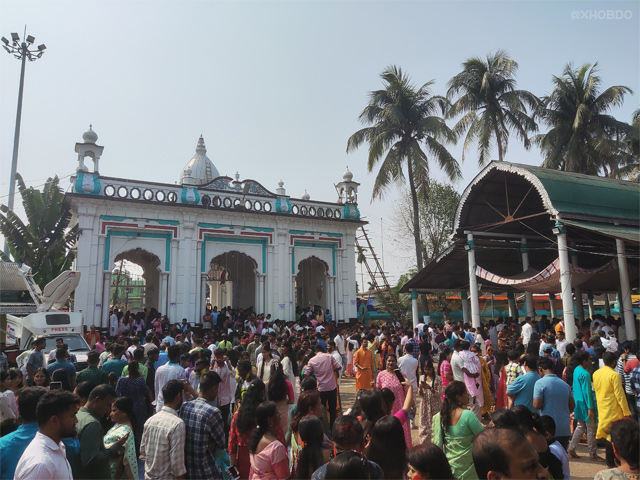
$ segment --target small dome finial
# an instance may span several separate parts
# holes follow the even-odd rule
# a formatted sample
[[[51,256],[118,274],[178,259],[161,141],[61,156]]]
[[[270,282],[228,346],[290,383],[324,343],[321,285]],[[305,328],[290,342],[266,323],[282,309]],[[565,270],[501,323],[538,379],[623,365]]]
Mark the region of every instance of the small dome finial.
[[[84,143],[86,143],[95,144],[98,139],[98,135],[92,130],[92,124],[90,124],[90,128],[85,132],[84,132],[82,136]]]
[[[343,174],[343,181],[350,182],[352,181],[353,177],[353,173],[349,171],[349,169],[347,165],[346,170]]]
[[[310,196],[307,191],[306,188],[304,192],[304,193],[301,198],[301,199],[307,201],[305,200],[310,200]]]

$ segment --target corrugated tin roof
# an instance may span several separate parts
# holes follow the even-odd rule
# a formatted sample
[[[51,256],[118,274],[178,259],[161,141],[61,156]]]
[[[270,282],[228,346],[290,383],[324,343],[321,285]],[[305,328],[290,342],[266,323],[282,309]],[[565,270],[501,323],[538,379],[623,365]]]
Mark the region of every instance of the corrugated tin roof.
[[[640,220],[640,187],[638,183],[590,175],[555,170],[534,166],[501,162],[510,166],[528,171],[540,180],[546,191],[553,206],[560,214],[596,217],[610,219],[629,220],[636,225]]]

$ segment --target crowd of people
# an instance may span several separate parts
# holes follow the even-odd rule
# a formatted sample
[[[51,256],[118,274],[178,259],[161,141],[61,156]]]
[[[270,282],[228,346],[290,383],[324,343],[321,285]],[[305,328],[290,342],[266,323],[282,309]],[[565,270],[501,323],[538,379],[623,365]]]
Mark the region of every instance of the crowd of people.
[[[570,458],[578,458],[577,445],[585,435],[590,460],[603,464],[596,480],[637,479],[640,405],[640,369],[637,340],[626,340],[619,321],[599,317],[577,324],[578,336],[572,343],[566,340],[562,319],[499,319],[477,329],[461,322],[412,326],[389,322],[381,325],[336,324],[328,311],[318,306],[300,311],[294,321],[277,320],[249,309],[213,308],[195,325],[184,319],[177,324],[155,311],[111,312],[105,336],[92,326],[86,338],[92,349],[87,356],[88,367],[77,372],[77,361],[62,341],[52,352],[43,352],[45,342],[36,339],[20,370],[2,362],[0,472],[2,479],[246,479],[459,479],[536,478],[571,479]],[[355,402],[345,406],[339,390],[349,377],[355,379]]]

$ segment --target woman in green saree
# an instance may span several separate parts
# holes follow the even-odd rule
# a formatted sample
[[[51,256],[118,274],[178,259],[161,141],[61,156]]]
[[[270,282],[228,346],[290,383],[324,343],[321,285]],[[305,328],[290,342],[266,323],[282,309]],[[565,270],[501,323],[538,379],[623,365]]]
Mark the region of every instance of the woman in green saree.
[[[453,381],[445,388],[445,394],[440,412],[434,416],[432,427],[432,442],[443,450],[450,464],[454,477],[460,480],[478,479],[473,463],[471,450],[475,437],[483,431],[484,427],[474,413],[467,409],[469,397],[465,384],[459,381]]]

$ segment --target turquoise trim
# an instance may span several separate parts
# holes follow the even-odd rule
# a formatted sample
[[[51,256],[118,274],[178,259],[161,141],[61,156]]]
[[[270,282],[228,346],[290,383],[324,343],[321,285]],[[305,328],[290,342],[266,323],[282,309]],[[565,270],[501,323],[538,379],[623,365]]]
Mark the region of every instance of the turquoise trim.
[[[320,232],[305,231],[297,230],[289,230],[289,234],[294,235],[313,235],[316,233],[319,235],[323,235],[328,237],[337,238],[342,238],[343,236],[344,235],[338,233]]]
[[[335,252],[336,250],[336,246],[334,243],[328,244],[309,241],[298,241],[294,239],[294,247],[292,250],[292,275],[296,275],[295,256],[295,246],[302,246],[316,248],[328,248],[332,250],[332,275],[335,276],[336,274],[336,256]]]
[[[188,187],[183,185],[181,196],[181,202],[185,204],[199,204],[201,198],[199,193],[197,187]],[[189,201],[187,200],[187,196],[189,192],[189,190],[192,190],[194,195],[194,199],[193,201]]]
[[[461,291],[461,299],[464,300],[468,300],[468,296],[467,291]]]
[[[245,226],[247,227],[242,227],[241,231],[242,230],[252,230],[258,232],[274,232],[274,228],[258,227]]]
[[[345,219],[358,220],[360,217],[360,213],[358,209],[356,204],[345,204],[343,208],[343,218]]]
[[[526,244],[521,244],[521,249],[520,247],[521,253],[528,253],[528,245]]]
[[[278,197],[276,198],[275,207],[275,213],[291,213],[292,209],[292,207],[290,201],[288,197]]]
[[[162,233],[140,232],[123,231],[108,229],[105,245],[105,252],[103,270],[108,272],[110,268],[110,258],[111,236],[124,237],[162,238],[165,238],[165,271],[170,271],[171,259],[171,245],[172,233]]]
[[[266,254],[267,238],[254,238],[250,239],[233,237],[235,238],[228,238],[213,236],[205,233],[203,240],[201,251],[201,273],[206,273],[206,243],[209,242],[243,244],[258,244],[262,246],[262,273],[266,275]]]
[[[74,193],[96,195],[100,193],[101,189],[101,184],[99,180],[99,173],[78,172],[78,175],[74,183]],[[85,176],[91,177],[88,183],[89,185],[93,184],[91,190],[85,192],[84,185]]]
[[[227,228],[233,230],[234,227],[232,225],[214,224],[201,222],[197,224],[199,225],[197,226],[204,228]]]
[[[124,217],[105,215],[101,215],[99,219],[103,220],[121,221],[130,220],[136,221],[140,220],[144,220],[148,223],[153,222],[163,225],[172,225],[176,226],[181,225],[179,221],[170,220],[154,219],[142,218],[140,219],[132,217]]]
[[[475,245],[474,240],[467,240],[467,245],[469,245],[470,249],[471,250],[475,250]]]
[[[412,290],[411,293],[411,298],[412,300],[416,300],[418,297],[418,292],[414,290]]]

